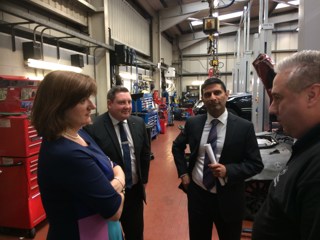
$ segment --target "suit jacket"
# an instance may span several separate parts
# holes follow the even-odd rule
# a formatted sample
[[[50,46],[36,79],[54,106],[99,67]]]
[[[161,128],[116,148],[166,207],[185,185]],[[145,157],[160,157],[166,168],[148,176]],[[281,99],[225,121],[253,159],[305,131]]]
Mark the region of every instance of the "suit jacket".
[[[253,123],[229,113],[228,114],[226,133],[224,144],[219,162],[225,166],[227,170],[227,182],[225,186],[220,185],[219,181],[216,181],[217,193],[221,214],[226,221],[243,219],[245,208],[245,179],[246,179],[262,171],[263,165],[254,130]],[[188,173],[192,178],[192,171],[196,162],[203,129],[207,118],[206,114],[191,117],[187,120],[183,131],[178,136],[173,143],[172,151],[179,176],[183,174]],[[189,144],[190,151],[189,164],[185,158],[185,149],[187,144]]]
[[[143,119],[140,117],[135,116],[131,116],[127,119],[129,128],[133,139],[136,162],[136,165],[138,177],[138,183],[141,187],[143,195],[141,196],[145,202],[146,200],[145,190],[143,184],[146,184],[148,182],[148,178],[150,162],[150,142]],[[107,112],[95,118],[94,124],[88,125],[84,128],[92,137],[100,147],[103,151],[111,160],[119,165],[124,169],[124,161],[120,145],[112,122],[108,112]]]

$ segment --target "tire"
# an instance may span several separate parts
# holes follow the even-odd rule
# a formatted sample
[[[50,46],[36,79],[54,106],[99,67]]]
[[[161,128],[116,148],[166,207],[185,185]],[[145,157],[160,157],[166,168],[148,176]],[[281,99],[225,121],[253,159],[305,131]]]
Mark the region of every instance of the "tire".
[[[29,238],[33,239],[35,237],[36,233],[36,229],[34,228],[27,230],[27,238]]]
[[[245,192],[246,200],[246,214],[245,219],[250,220],[254,220],[254,218],[256,214],[264,202],[266,198],[271,180],[252,180],[246,182]]]

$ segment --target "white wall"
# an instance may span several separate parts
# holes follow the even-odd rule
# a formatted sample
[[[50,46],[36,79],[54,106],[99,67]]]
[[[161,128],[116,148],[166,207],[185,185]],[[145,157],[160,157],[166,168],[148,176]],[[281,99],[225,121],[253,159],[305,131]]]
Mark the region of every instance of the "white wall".
[[[162,36],[161,37],[161,58],[164,58],[164,63],[170,66],[172,65],[172,45],[167,39]]]
[[[299,13],[299,50],[308,50],[306,49],[320,50],[319,34],[320,10],[320,1],[318,0],[300,0]]]
[[[0,75],[12,75],[16,76],[39,77],[43,77],[48,71],[41,70],[27,67],[24,62],[22,48],[22,42],[27,42],[31,40],[24,39],[17,37],[15,38],[16,50],[15,52],[12,51],[11,36],[6,34],[0,33],[0,52],[1,56],[0,61]],[[71,54],[80,54],[77,52],[61,48],[60,49],[60,59],[57,59],[56,47],[51,45],[44,44],[44,60],[49,62],[63,64],[67,65],[71,65]],[[89,75],[93,78],[93,61],[92,56],[89,56],[89,62],[87,65],[86,59],[86,55],[82,54],[84,58],[84,63],[83,73]]]
[[[122,0],[108,0],[108,10],[111,32],[112,38],[119,42],[128,46],[146,55],[150,56],[151,52],[150,47],[150,23],[146,20],[129,5],[126,1]]]

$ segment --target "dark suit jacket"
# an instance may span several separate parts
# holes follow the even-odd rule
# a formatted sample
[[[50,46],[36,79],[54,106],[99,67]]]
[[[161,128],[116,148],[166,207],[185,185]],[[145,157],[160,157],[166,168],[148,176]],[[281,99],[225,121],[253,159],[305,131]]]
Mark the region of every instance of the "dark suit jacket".
[[[150,142],[143,119],[140,117],[134,116],[130,116],[128,120],[128,125],[133,139],[136,162],[137,171],[139,182],[137,183],[141,186],[143,195],[141,196],[146,202],[145,190],[143,184],[146,184],[148,182],[148,178],[150,162]],[[110,118],[108,112],[107,112],[95,118],[94,124],[88,125],[84,128],[92,137],[100,147],[103,151],[111,160],[119,165],[124,169],[124,162],[120,146],[114,127]]]
[[[219,208],[223,217],[227,220],[238,220],[243,218],[245,207],[245,179],[246,179],[258,173],[263,169],[263,165],[254,130],[253,123],[229,113],[228,114],[226,133],[225,140],[221,155],[219,162],[225,166],[227,170],[227,184],[221,187],[220,182],[216,180],[217,194],[219,201]],[[187,120],[184,129],[175,140],[173,143],[172,151],[178,172],[179,177],[187,172],[192,178],[192,171],[196,162],[203,129],[207,118],[206,114],[191,117]],[[186,163],[184,150],[189,143],[190,153],[189,164]]]

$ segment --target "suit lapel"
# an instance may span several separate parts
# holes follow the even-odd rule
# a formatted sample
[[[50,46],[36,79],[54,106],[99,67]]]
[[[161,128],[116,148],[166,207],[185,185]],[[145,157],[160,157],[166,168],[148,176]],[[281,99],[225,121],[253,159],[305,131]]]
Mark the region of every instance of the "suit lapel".
[[[127,120],[128,124],[132,139],[134,147],[135,149],[136,147],[134,143],[136,143],[138,139],[138,135],[137,137],[138,132],[136,130],[136,124],[133,118],[129,117]],[[135,154],[137,152],[136,148],[135,150]]]
[[[195,150],[194,150],[192,155],[194,154],[196,156],[198,152],[200,144],[203,131],[205,123],[207,118],[207,114],[203,114],[202,116],[201,114],[201,119],[200,117],[198,121],[199,123],[195,125],[197,126],[193,126],[193,130],[192,130],[196,145],[195,146]]]
[[[223,160],[223,157],[225,149],[228,148],[229,145],[233,143],[233,140],[235,136],[233,135],[237,132],[236,129],[236,119],[232,114],[228,114],[227,124],[226,131],[225,140],[223,148],[221,154],[220,161]]]

